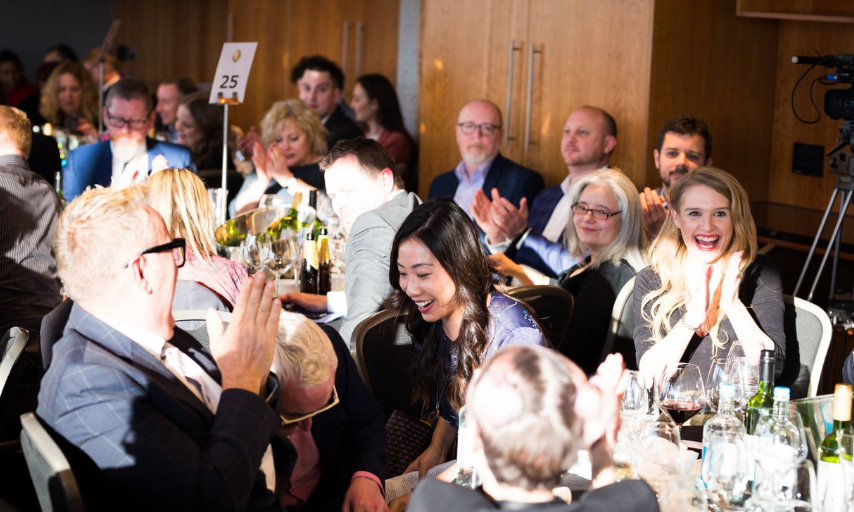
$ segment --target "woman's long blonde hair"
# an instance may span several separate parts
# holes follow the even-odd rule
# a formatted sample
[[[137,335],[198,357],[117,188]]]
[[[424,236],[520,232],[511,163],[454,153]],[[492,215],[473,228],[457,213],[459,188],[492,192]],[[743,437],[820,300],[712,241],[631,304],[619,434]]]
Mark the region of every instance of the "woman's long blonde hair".
[[[92,124],[98,126],[98,100],[96,86],[87,71],[77,62],[66,61],[59,64],[50,74],[43,88],[40,103],[39,112],[49,122],[56,125],[63,125],[65,115],[61,110],[59,102],[59,77],[64,74],[70,74],[79,82],[82,90],[80,115],[84,117]]]
[[[151,207],[160,213],[165,222],[171,237],[185,238],[187,249],[203,260],[211,262],[211,257],[217,253],[214,238],[215,228],[213,215],[208,195],[203,183],[191,170],[171,168],[153,173],[147,182],[148,202]]]
[[[671,329],[670,319],[673,313],[686,305],[690,297],[685,278],[687,249],[679,229],[673,219],[673,211],[681,211],[684,195],[689,188],[702,185],[710,188],[728,199],[733,227],[733,237],[721,258],[725,266],[732,253],[743,251],[740,269],[742,273],[753,263],[757,254],[757,234],[747,194],[737,180],[725,171],[710,167],[701,167],[689,173],[675,184],[670,193],[670,211],[658,235],[650,247],[648,254],[650,265],[660,278],[661,286],[643,297],[641,307],[644,320],[651,322],[653,341],[661,341]],[[710,299],[709,309],[713,317],[709,332],[712,338],[715,352],[729,341],[718,336],[720,324],[725,316],[718,309],[720,294],[719,287]],[[650,314],[646,314],[646,305],[652,303]]]

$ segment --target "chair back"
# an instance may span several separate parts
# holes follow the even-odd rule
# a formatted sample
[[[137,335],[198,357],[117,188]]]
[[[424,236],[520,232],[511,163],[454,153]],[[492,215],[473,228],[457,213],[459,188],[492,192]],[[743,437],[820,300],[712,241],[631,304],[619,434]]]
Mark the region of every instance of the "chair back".
[[[232,309],[227,301],[217,293],[203,285],[195,281],[183,280],[177,280],[172,305],[173,311],[196,310],[205,310],[212,308],[219,311],[228,312]],[[204,327],[204,316],[200,320],[195,318],[187,318],[180,321],[176,319],[176,326],[184,330],[188,331]]]
[[[18,417],[22,412],[34,410],[35,404],[35,396],[29,396],[37,393],[37,389],[32,389],[32,384],[21,388],[24,375],[23,360],[24,349],[30,337],[28,330],[14,327],[4,333],[0,339],[0,353],[2,357],[0,361],[0,451],[15,450],[19,447],[18,436],[20,425]]]
[[[623,357],[627,369],[634,370],[638,369],[634,341],[634,321],[633,296],[635,277],[626,283],[618,294],[612,309],[611,320],[600,360],[602,362],[609,353],[620,353]]]
[[[784,299],[784,330],[786,337],[786,362],[781,376],[777,379],[779,384],[790,386],[792,399],[816,396],[823,367],[830,345],[832,334],[832,328],[828,315],[816,305],[799,298],[786,295]]]
[[[573,295],[568,291],[558,286],[546,285],[537,285],[514,288],[508,291],[507,295],[526,303],[534,312],[546,337],[552,343],[554,350],[559,350],[566,336],[572,314],[574,303]]]
[[[184,310],[180,311],[173,311],[172,314],[177,326],[188,333],[195,339],[208,351],[210,350],[210,340],[207,331],[206,320],[207,310]],[[232,313],[218,310],[218,312],[223,322],[225,328],[231,320]],[[188,329],[181,326],[191,322],[200,326]]]
[[[412,404],[412,391],[410,369],[416,358],[416,353],[405,325],[406,313],[398,315],[397,311],[387,309],[370,316],[358,324],[352,334],[351,345],[355,351],[354,357],[366,386],[371,394],[380,404],[387,418],[396,409],[418,417],[422,414],[422,406]]]
[[[85,510],[79,487],[68,461],[65,455],[34,413],[28,413],[21,416],[22,429],[21,434],[21,442],[24,455],[41,508],[42,512],[81,512]]]

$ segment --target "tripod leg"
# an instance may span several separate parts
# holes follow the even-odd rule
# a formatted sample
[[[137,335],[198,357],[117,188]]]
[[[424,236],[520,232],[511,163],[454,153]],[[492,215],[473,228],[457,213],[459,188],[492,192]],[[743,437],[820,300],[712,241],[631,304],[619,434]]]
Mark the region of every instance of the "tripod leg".
[[[803,282],[810,263],[812,258],[813,257],[822,233],[824,229],[833,205],[839,192],[839,188],[835,188],[831,196],[816,235],[807,256],[806,261],[800,275],[793,293],[793,296],[797,296],[799,290]]]
[[[842,230],[840,225],[840,231],[834,242],[834,251],[831,272],[831,276],[828,301],[833,301],[835,297],[837,274],[840,250],[841,246]],[[845,210],[841,209],[844,201],[842,197],[840,197],[840,218],[844,219]],[[849,197],[854,192],[848,192]],[[844,192],[842,196],[846,195]]]
[[[841,226],[844,219],[844,216],[850,204],[853,193],[849,191],[850,192],[843,192],[844,204],[840,209],[838,219],[833,230],[827,250],[824,254],[815,279],[812,287],[806,300],[811,302],[815,290],[836,238],[840,233]]]

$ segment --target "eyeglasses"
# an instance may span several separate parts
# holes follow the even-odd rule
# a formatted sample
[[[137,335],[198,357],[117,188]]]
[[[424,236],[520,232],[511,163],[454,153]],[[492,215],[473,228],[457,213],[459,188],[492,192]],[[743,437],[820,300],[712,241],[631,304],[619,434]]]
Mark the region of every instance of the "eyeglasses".
[[[463,134],[470,135],[474,133],[478,128],[483,136],[490,136],[496,133],[501,127],[501,126],[489,123],[476,124],[471,122],[467,122],[465,123],[458,123],[458,126]]]
[[[586,216],[588,212],[593,216],[594,219],[602,220],[606,220],[615,215],[621,213],[621,211],[611,212],[601,209],[593,209],[580,205],[577,203],[571,206],[572,211],[575,215]]]
[[[127,119],[113,115],[107,112],[107,120],[109,125],[114,128],[121,128],[126,125],[132,129],[142,129],[145,125],[151,113],[152,112],[147,112],[145,119]]]
[[[186,260],[186,243],[184,238],[175,238],[172,242],[147,249],[141,252],[139,256],[142,256],[148,254],[153,254],[171,251],[175,263],[177,268],[181,268],[184,264]],[[124,268],[128,268],[130,264],[126,264]]]
[[[320,409],[305,415],[297,417],[286,417],[286,415],[280,415],[281,420],[283,425],[298,423],[331,409],[339,403],[339,398],[336,387],[333,384],[332,393],[329,403]]]

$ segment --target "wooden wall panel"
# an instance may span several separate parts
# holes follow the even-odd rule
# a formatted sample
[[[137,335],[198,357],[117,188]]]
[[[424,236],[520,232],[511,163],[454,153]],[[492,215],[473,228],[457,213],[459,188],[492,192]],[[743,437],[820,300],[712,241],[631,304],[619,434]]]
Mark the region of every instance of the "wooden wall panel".
[[[658,0],[656,4],[648,135],[646,186],[660,186],[661,182],[652,158],[658,132],[666,119],[684,113],[696,116],[708,122],[713,140],[712,158],[715,165],[733,174],[745,187],[752,201],[766,200],[771,145],[777,51],[778,21],[735,17],[735,0],[702,0],[686,3],[679,0]]]
[[[115,19],[122,19],[122,24],[117,37],[117,42],[133,48],[137,53],[136,59],[124,66],[124,70],[136,77],[147,81],[154,85],[159,81],[177,77],[189,77],[199,82],[210,82],[214,74],[221,47],[226,38],[227,16],[227,0],[151,0],[144,2],[129,0],[115,0],[113,6]]]
[[[776,87],[769,187],[769,200],[776,203],[822,210],[826,206],[837,176],[827,173],[827,159],[824,166],[824,176],[820,178],[800,175],[791,173],[793,142],[799,142],[824,146],[827,151],[835,145],[841,121],[834,121],[823,114],[823,95],[828,88],[817,84],[814,88],[815,101],[822,113],[822,119],[819,123],[809,125],[799,122],[793,115],[790,102],[792,87],[807,67],[791,64],[791,55],[811,55],[816,50],[824,54],[850,51],[854,46],[854,33],[848,24],[811,23],[783,21],[780,28],[780,43],[777,61],[777,83]],[[802,83],[797,92],[795,104],[800,116],[805,119],[815,118],[816,114],[809,103],[807,91],[811,80],[828,69],[814,70]]]
[[[233,41],[259,41],[248,84],[245,104],[230,109],[230,121],[245,128],[259,124],[264,114],[275,101],[297,96],[295,87],[289,81],[289,70],[303,55],[322,54],[341,64],[343,20],[351,20],[350,64],[346,79],[345,94],[348,99],[354,81],[356,28],[355,20],[363,19],[364,27],[362,73],[383,73],[394,82],[396,77],[399,0],[149,0],[142,2],[127,0],[114,0],[114,16],[123,21],[117,41],[136,49],[138,58],[125,68],[134,75],[155,85],[158,81],[185,75],[203,83],[209,83],[213,78],[222,44],[227,39],[227,15],[233,13]]]

